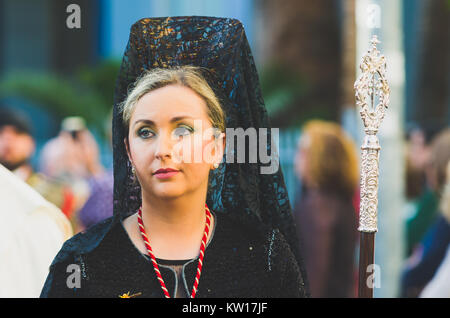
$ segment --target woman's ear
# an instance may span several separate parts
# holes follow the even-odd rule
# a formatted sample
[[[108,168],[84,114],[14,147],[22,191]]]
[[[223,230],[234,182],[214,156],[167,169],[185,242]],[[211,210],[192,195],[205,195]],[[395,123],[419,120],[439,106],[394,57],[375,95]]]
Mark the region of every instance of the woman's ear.
[[[128,158],[131,163],[132,163],[131,155],[129,147],[129,142],[127,137],[125,137],[124,140],[124,142]]]
[[[217,138],[216,136],[215,143],[216,147],[215,148],[215,163],[220,164],[224,155],[225,151],[226,142],[225,133],[221,132],[219,136]]]
[[[225,152],[226,142],[226,134],[222,132],[219,137],[218,143],[221,144],[221,156],[222,158]]]

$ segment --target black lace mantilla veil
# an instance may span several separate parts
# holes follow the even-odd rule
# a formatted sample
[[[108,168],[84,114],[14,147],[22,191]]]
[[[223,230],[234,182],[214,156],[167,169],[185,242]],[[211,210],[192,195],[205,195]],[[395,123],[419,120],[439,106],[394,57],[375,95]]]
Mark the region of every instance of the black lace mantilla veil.
[[[204,75],[220,99],[226,115],[226,128],[268,128],[267,155],[271,154],[270,127],[268,118],[261,92],[257,72],[243,26],[239,21],[235,19],[193,16],[188,17],[148,18],[140,20],[131,27],[130,35],[116,84],[113,121],[114,187],[114,221],[119,220],[137,211],[141,203],[140,189],[133,180],[130,166],[124,144],[125,131],[122,122],[122,115],[118,106],[126,97],[128,91],[139,76],[145,71],[153,68],[192,65],[206,68]],[[261,166],[267,166],[260,163],[238,163],[235,153],[234,164],[223,162],[210,176],[210,184],[207,200],[208,205],[215,213],[226,213],[239,221],[265,231],[267,227],[276,228],[282,233],[290,245],[296,257],[305,280],[306,276],[302,260],[298,252],[298,244],[288,196],[281,168],[275,174],[261,174],[260,170]],[[246,143],[246,154],[249,147]]]

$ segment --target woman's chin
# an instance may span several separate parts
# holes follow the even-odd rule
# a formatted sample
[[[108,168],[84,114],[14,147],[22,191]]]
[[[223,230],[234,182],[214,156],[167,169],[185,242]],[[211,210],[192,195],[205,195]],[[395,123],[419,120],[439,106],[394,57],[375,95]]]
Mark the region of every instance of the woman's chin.
[[[173,187],[168,185],[163,186],[165,187],[160,187],[154,191],[153,192],[154,196],[164,199],[175,199],[182,196],[185,192],[183,190],[177,187]]]

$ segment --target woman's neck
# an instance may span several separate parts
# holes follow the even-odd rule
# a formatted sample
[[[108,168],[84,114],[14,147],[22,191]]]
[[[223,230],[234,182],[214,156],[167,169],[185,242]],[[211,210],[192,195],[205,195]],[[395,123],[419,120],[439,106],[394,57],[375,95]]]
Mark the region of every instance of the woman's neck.
[[[197,257],[204,232],[206,219],[205,207],[206,193],[200,192],[169,199],[156,198],[143,195],[142,202],[142,214],[145,230],[149,238],[152,249],[157,258],[166,259],[189,259]]]
[[[170,235],[174,236],[191,233],[193,228],[200,225],[204,228],[205,220],[205,196],[199,195],[185,195],[174,199],[168,199],[143,196],[142,205],[142,211],[144,223],[148,229],[154,233],[164,232],[170,229]]]

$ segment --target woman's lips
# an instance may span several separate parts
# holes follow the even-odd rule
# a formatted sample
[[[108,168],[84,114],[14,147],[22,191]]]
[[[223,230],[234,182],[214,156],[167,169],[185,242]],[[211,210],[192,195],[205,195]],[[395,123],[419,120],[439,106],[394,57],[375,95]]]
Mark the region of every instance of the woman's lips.
[[[178,170],[168,169],[160,169],[154,173],[154,176],[159,179],[164,179],[169,178],[175,175],[180,172]]]

